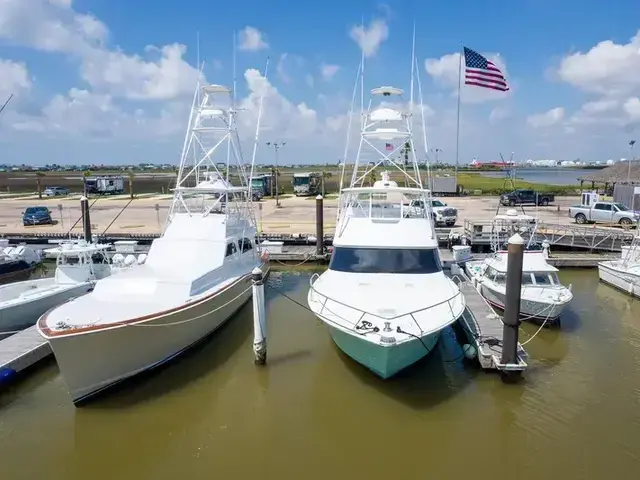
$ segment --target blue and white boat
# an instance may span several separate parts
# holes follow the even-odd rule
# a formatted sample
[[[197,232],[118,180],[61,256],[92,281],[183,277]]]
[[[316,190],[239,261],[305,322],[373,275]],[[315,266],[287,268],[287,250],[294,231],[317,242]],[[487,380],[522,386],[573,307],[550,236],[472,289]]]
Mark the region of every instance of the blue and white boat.
[[[321,275],[312,277],[307,303],[317,317],[326,324],[336,345],[350,357],[383,378],[388,378],[421,359],[434,350],[442,331],[457,320],[466,308],[464,298],[455,283],[443,273],[431,211],[431,192],[422,186],[412,131],[411,110],[404,112],[390,101],[392,96],[402,96],[403,91],[393,87],[382,87],[371,90],[373,98],[383,98],[378,108],[369,107],[363,119],[360,143],[349,187],[341,190],[336,231],[333,242],[333,251],[328,270]],[[398,170],[406,186],[399,187],[386,170],[372,186],[365,186],[380,165]],[[363,166],[360,161],[366,147],[380,159]]]

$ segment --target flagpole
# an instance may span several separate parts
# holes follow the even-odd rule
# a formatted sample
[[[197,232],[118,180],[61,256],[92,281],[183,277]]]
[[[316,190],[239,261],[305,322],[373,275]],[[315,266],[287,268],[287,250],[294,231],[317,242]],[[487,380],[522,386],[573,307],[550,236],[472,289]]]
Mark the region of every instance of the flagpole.
[[[456,141],[456,157],[455,170],[456,184],[457,180],[459,161],[459,145],[460,123],[461,89],[462,67],[462,60],[464,55],[464,51],[460,54],[459,63],[458,88],[457,111],[457,118]]]

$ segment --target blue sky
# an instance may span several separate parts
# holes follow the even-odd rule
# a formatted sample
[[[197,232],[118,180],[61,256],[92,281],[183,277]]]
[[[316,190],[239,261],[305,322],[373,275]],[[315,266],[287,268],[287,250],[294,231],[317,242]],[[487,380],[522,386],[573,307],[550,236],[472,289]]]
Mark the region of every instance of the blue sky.
[[[465,86],[461,94],[460,162],[491,159],[514,151],[516,159],[541,158],[604,160],[629,156],[628,142],[637,136],[640,123],[640,67],[639,2],[628,0],[612,2],[535,0],[475,2],[329,0],[310,2],[244,0],[236,4],[212,0],[137,2],[121,0],[0,0],[0,96],[16,95],[0,118],[0,163],[177,163],[197,72],[196,31],[200,38],[200,56],[208,82],[232,84],[232,40],[237,34],[237,95],[244,108],[243,138],[252,138],[258,97],[266,91],[261,141],[288,140],[280,158],[287,163],[336,163],[343,155],[350,97],[362,47],[366,51],[366,88],[388,83],[409,90],[411,27],[416,21],[416,51],[428,114],[427,131],[431,148],[443,149],[442,159],[452,161],[455,156],[457,55],[463,44],[487,56],[502,68],[512,88],[508,94]],[[270,162],[270,151],[260,148],[258,162]],[[262,78],[267,57],[271,58],[268,79]],[[359,37],[355,30],[363,18],[365,26]]]

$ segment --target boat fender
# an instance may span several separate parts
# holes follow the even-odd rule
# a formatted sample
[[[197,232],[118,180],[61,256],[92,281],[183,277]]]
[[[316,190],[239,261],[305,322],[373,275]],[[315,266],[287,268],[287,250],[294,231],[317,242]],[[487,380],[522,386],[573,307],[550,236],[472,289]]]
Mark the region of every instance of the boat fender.
[[[269,252],[266,250],[262,250],[260,257],[260,258],[263,262],[267,262],[269,259]]]
[[[17,373],[14,369],[6,367],[0,369],[0,386],[9,384],[10,383],[14,380],[17,374]]]
[[[465,357],[470,360],[474,359],[475,358],[477,354],[477,350],[476,349],[473,345],[469,344],[465,344],[462,349]]]

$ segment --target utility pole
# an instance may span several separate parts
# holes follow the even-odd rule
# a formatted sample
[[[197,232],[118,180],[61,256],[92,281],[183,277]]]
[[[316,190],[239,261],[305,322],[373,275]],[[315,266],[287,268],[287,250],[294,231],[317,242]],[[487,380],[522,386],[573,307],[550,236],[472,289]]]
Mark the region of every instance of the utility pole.
[[[631,164],[632,160],[635,160],[633,152],[633,148],[636,142],[635,140],[631,140],[629,143],[630,148],[631,152],[630,157],[628,160],[628,170],[627,181],[628,185],[630,183],[631,171]]]
[[[281,208],[279,201],[278,178],[278,165],[279,149],[286,145],[286,140],[281,142],[266,142],[267,146],[274,149],[275,153],[275,190],[276,208]]]

